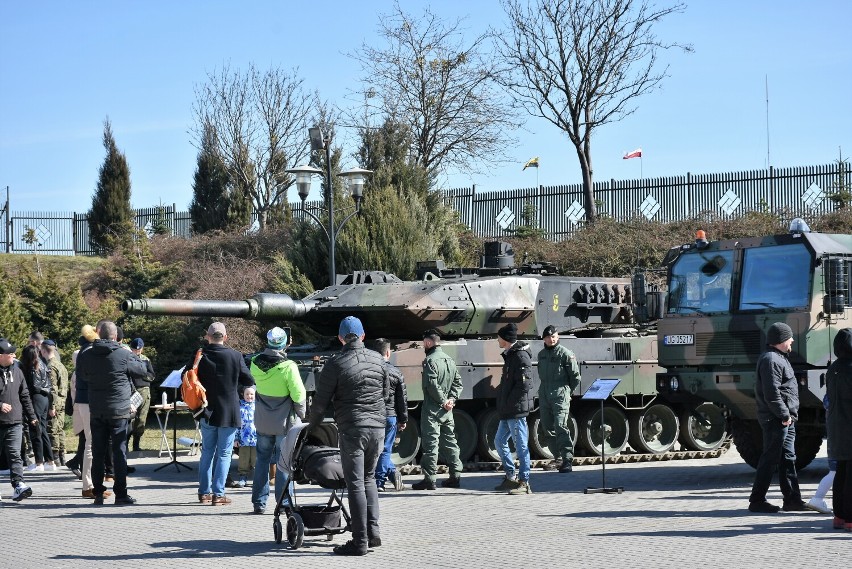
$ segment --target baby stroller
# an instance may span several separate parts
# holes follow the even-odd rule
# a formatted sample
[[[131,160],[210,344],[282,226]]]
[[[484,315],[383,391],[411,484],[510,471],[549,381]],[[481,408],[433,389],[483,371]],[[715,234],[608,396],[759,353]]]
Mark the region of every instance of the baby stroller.
[[[290,429],[281,443],[277,468],[288,474],[290,482],[305,483],[310,482],[332,491],[327,503],[323,505],[303,506],[298,505],[295,489],[289,497],[289,483],[275,507],[273,526],[275,542],[280,544],[285,534],[280,517],[283,512],[286,518],[286,537],[291,549],[297,549],[302,545],[304,536],[326,536],[326,541],[331,541],[334,535],[351,531],[349,513],[342,500],[346,488],[338,448],[323,446],[319,440],[311,437],[305,424],[297,424]]]

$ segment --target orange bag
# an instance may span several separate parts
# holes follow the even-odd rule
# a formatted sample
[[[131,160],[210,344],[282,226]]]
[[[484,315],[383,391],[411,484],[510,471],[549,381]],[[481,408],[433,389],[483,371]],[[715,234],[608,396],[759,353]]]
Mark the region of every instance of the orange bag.
[[[202,354],[202,349],[198,349],[192,368],[185,371],[182,377],[181,390],[181,395],[184,402],[196,418],[207,407],[206,390],[201,383],[198,377],[197,370]]]

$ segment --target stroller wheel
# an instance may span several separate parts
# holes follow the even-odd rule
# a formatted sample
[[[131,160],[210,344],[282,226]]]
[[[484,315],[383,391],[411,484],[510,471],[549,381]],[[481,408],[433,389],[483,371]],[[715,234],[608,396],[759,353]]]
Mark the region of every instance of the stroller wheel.
[[[302,545],[304,536],[304,529],[305,531],[304,523],[300,515],[294,512],[287,520],[286,530],[288,543],[292,549],[297,549]]]
[[[283,531],[282,524],[279,518],[277,516],[273,522],[273,529],[275,542],[279,545],[282,541],[283,537]]]

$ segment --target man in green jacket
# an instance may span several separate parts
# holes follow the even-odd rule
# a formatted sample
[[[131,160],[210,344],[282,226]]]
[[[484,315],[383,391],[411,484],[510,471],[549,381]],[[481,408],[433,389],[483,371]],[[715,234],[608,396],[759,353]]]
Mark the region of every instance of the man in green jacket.
[[[545,470],[558,470],[562,473],[572,472],[572,463],[574,452],[574,445],[569,428],[570,420],[569,415],[571,396],[580,383],[581,378],[578,362],[573,352],[559,343],[559,334],[553,325],[545,327],[542,336],[545,346],[538,354],[538,374],[540,379],[539,396],[540,418],[542,427],[549,437],[548,447],[555,459],[545,466]]]
[[[65,407],[69,386],[69,375],[66,368],[59,359],[59,354],[55,343],[51,338],[43,341],[39,348],[42,359],[47,363],[52,384],[51,391],[50,426],[53,456],[58,460],[57,465],[65,465],[65,434],[64,430],[65,424]]]
[[[439,447],[442,446],[449,465],[450,478],[441,482],[441,487],[460,488],[460,477],[463,467],[454,429],[453,409],[462,389],[461,377],[453,360],[440,347],[440,335],[437,330],[431,329],[424,332],[423,345],[426,355],[423,362],[422,379],[423,401],[421,413],[421,437],[423,450],[421,463],[424,479],[412,485],[413,490],[435,490],[435,480]]]

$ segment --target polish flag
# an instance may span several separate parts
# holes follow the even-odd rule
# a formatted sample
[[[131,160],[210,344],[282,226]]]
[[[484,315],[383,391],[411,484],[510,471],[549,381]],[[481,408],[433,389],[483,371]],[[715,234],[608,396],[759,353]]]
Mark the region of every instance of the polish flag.
[[[637,149],[631,152],[626,153],[623,157],[623,159],[640,158],[642,157],[642,150],[641,148],[637,148]]]

